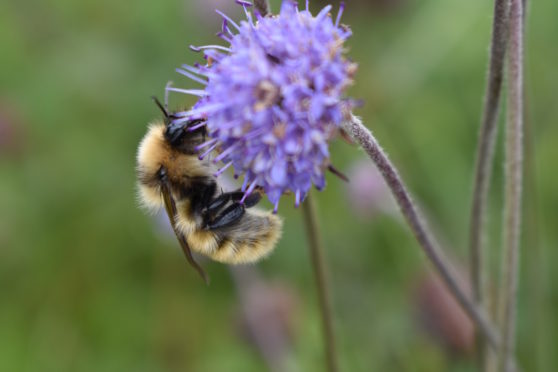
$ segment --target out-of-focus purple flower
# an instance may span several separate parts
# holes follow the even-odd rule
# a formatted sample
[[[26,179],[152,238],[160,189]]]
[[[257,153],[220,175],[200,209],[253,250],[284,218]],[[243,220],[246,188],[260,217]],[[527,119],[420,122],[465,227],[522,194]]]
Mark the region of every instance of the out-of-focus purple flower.
[[[330,14],[331,6],[327,6],[314,17],[307,8],[300,11],[294,1],[284,0],[278,16],[261,17],[256,11],[253,16],[248,10],[249,2],[237,0],[245,9],[247,20],[238,24],[219,11],[224,18],[222,30],[218,35],[230,46],[211,45],[191,48],[197,51],[203,50],[207,65],[184,66],[177,71],[206,87],[202,89],[190,90],[168,87],[169,90],[200,96],[200,100],[191,110],[177,113],[176,121],[182,122],[195,118],[205,118],[211,139],[200,147],[202,157],[217,149],[219,153],[213,161],[225,163],[218,175],[232,164],[237,176],[244,175],[243,191],[248,195],[258,186],[263,187],[270,201],[277,207],[282,194],[293,191],[297,205],[302,201],[313,184],[318,190],[325,187],[325,171],[330,164],[328,142],[338,133],[341,123],[351,112],[354,102],[343,95],[352,81],[357,66],[343,56],[345,40],[351,35],[351,31],[339,23],[343,9],[343,4],[334,20]]]
[[[347,185],[347,194],[351,209],[359,216],[368,218],[378,213],[382,213],[399,216],[397,207],[389,190],[387,187],[383,178],[376,166],[367,159],[362,159],[354,163],[349,170],[348,175],[350,181]]]
[[[418,285],[416,288],[415,297],[418,319],[422,327],[449,352],[455,355],[466,356],[470,356],[474,348],[474,325],[467,315],[438,276],[431,272],[427,272],[417,281]],[[470,293],[469,281],[464,279],[466,275],[461,275],[460,280],[460,285]]]
[[[241,306],[240,319],[241,331],[248,341],[258,349],[271,371],[280,371],[290,370],[294,368],[288,368],[293,337],[299,311],[299,298],[287,283],[266,281],[259,273],[256,267],[248,266],[237,266],[229,268],[235,283],[239,297],[239,302]]]
[[[25,143],[25,135],[23,115],[18,111],[16,106],[6,101],[0,100],[0,157],[6,157],[14,160],[21,156],[24,151]]]

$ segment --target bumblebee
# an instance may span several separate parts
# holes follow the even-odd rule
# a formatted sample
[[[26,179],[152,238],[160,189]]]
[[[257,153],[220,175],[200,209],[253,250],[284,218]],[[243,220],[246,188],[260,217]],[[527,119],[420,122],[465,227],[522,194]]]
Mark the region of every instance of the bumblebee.
[[[216,261],[229,264],[252,263],[266,256],[272,251],[280,237],[282,229],[282,220],[273,213],[252,208],[261,200],[263,191],[256,187],[254,192],[246,197],[243,191],[223,192],[217,181],[215,170],[210,161],[202,160],[198,153],[200,145],[205,142],[206,130],[204,120],[196,119],[181,123],[173,122],[174,117],[158,100],[154,99],[164,115],[164,121],[150,125],[147,133],[139,145],[137,156],[137,169],[139,193],[142,204],[152,210],[157,210],[164,206],[175,234],[189,263],[195,268],[207,283],[208,278],[205,272],[193,258],[192,251],[205,255]]]

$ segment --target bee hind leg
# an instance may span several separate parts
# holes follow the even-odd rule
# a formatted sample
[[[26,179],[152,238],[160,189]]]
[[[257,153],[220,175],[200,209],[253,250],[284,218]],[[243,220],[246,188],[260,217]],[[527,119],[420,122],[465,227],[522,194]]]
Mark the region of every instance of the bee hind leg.
[[[214,199],[207,205],[206,210],[207,214],[215,214],[219,212],[229,201],[239,201],[242,197],[244,193],[237,191],[232,192],[223,193]]]
[[[253,193],[249,195],[245,198],[244,203],[245,207],[248,208],[252,207],[259,203],[262,197],[262,193],[260,192],[253,192]]]
[[[230,226],[237,222],[241,219],[245,212],[245,206],[239,203],[235,203],[224,209],[220,214],[219,214],[212,219],[204,222],[206,228],[211,230]]]

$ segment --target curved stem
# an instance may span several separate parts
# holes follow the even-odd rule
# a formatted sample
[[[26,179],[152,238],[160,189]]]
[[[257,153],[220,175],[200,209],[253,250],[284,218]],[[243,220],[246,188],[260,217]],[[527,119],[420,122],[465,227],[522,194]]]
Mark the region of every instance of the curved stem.
[[[507,109],[506,138],[505,150],[506,154],[505,181],[504,235],[503,276],[502,294],[503,312],[503,342],[502,353],[503,371],[514,371],[513,360],[515,349],[516,309],[519,269],[519,256],[521,220],[522,180],[523,144],[523,15],[523,0],[512,0],[510,10],[510,47],[508,73],[509,87]]]
[[[410,196],[397,171],[370,131],[362,124],[359,118],[352,116],[352,120],[343,123],[343,128],[351,138],[365,150],[380,171],[397,202],[406,220],[427,257],[432,263],[451,292],[471,319],[475,322],[476,326],[494,349],[498,350],[501,342],[501,337],[488,319],[484,310],[476,305],[466,294],[463,288],[459,286],[456,273],[443,253],[432,235],[428,230],[425,223],[421,218],[417,208],[412,201]]]
[[[508,18],[509,0],[495,0],[489,68],[487,77],[483,111],[480,128],[475,169],[470,225],[470,231],[469,242],[471,277],[474,301],[480,306],[484,305],[486,275],[485,258],[483,243],[485,218],[494,158],[494,151],[498,128],[498,118],[501,92],[508,31]],[[483,369],[487,352],[484,340],[477,331],[477,340],[479,359],[479,369]]]
[[[316,212],[316,208],[311,194],[309,194],[303,204],[304,223],[307,233],[312,265],[318,293],[319,305],[321,316],[326,347],[327,368],[329,372],[334,372],[338,371],[338,365],[336,345],[333,327],[331,304],[328,280],[323,252],[323,244],[319,230]]]

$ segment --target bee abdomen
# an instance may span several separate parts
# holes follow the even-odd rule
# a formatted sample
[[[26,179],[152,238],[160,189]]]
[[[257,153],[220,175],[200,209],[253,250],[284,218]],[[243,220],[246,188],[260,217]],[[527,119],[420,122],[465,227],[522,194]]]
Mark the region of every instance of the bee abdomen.
[[[215,260],[225,263],[232,264],[253,263],[269,255],[274,248],[281,234],[282,221],[277,216],[257,211],[251,211],[244,216],[245,220],[218,243],[217,249],[210,257]]]

